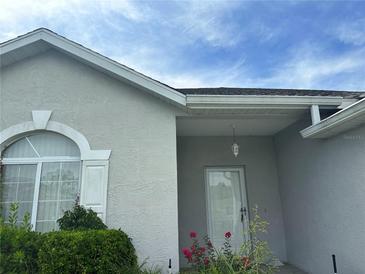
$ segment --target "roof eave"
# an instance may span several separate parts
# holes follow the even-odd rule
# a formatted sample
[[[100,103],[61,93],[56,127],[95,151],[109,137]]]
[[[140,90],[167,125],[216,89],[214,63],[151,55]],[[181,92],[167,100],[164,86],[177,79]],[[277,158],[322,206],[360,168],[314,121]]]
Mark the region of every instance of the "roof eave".
[[[342,97],[334,96],[283,96],[273,95],[275,96],[267,95],[186,95],[186,104],[189,109],[228,109],[261,108],[304,109],[308,109],[311,105],[330,106],[335,108],[341,105],[344,99]]]
[[[52,32],[46,29],[39,29],[32,32],[8,41],[0,45],[0,56],[12,51],[20,48],[37,41],[42,40],[48,43],[52,46],[66,52],[91,64],[96,68],[107,71],[107,72],[131,82],[165,99],[166,99],[179,106],[186,106],[186,99],[185,95],[154,80],[123,65],[104,56],[67,39]]]
[[[304,129],[300,132],[303,138],[327,138],[348,130],[364,123],[365,123],[365,98],[324,119],[318,123]]]

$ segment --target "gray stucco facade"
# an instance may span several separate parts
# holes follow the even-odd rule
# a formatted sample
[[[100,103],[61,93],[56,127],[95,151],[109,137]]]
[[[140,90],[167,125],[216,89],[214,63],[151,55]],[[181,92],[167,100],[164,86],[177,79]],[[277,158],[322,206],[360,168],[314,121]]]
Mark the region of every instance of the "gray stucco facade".
[[[166,266],[170,257],[173,261],[174,267],[178,268],[178,227],[177,204],[177,186],[175,108],[145,92],[123,83],[97,71],[56,51],[52,50],[21,61],[1,69],[1,130],[16,124],[31,120],[31,110],[53,110],[51,120],[63,123],[77,130],[85,135],[93,149],[111,149],[107,201],[106,220],[108,227],[121,228],[132,238],[141,261],[147,258],[151,263]]]
[[[300,136],[299,131],[307,126],[309,122],[302,122],[288,128],[275,136],[279,181],[285,228],[287,255],[287,260],[312,274],[333,273],[331,255],[336,254],[339,273],[361,274],[365,272],[364,262],[365,234],[365,126],[361,127],[328,139],[320,140],[305,140]]]

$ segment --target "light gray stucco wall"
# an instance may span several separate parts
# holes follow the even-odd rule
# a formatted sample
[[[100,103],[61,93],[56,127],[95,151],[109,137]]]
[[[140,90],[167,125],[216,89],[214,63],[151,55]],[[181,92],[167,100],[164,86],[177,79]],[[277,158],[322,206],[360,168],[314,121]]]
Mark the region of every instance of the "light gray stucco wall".
[[[275,138],[276,147],[278,158],[278,165],[280,184],[280,190],[283,207],[286,237],[288,261],[313,274],[333,273],[331,254],[337,254],[338,273],[349,274],[361,274],[365,273],[365,167],[365,126],[326,140],[305,140],[300,136],[299,131],[309,125],[305,122],[301,122],[279,133]]]
[[[204,168],[208,166],[244,166],[246,174],[246,185],[248,197],[249,207],[259,206],[260,213],[270,222],[269,233],[265,237],[268,241],[274,253],[281,261],[286,261],[286,255],[282,214],[278,185],[278,180],[273,140],[269,137],[240,137],[236,139],[240,145],[240,154],[236,159],[231,152],[231,145],[232,139],[225,137],[178,137],[178,186],[179,208],[179,234],[180,248],[190,246],[189,232],[193,230],[197,231],[201,236],[207,235],[206,201],[204,175]],[[182,266],[186,264],[185,259],[180,254],[180,262]]]
[[[56,51],[49,51],[1,69],[1,129],[31,120],[31,110],[53,110],[51,120],[65,124],[84,134],[93,149],[111,149],[107,206],[107,225],[112,228],[121,228],[132,238],[141,261],[147,258],[150,264],[167,266],[170,257],[176,270],[178,266],[178,227],[177,204],[177,186],[175,108],[153,96],[101,73]]]

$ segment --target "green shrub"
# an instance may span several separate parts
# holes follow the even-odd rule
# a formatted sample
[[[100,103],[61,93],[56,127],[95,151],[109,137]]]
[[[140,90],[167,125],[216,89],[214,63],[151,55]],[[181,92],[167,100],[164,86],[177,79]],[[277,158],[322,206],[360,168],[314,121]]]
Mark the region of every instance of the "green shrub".
[[[102,229],[106,229],[107,227],[97,215],[97,213],[90,209],[86,209],[82,206],[76,204],[72,209],[65,212],[63,216],[57,220],[60,230],[79,230],[96,229],[94,230]]]
[[[119,230],[87,230],[85,231],[56,231],[43,234],[43,242],[38,254],[39,269],[41,273],[129,273],[128,269],[135,269],[137,265],[137,258],[135,254],[135,250],[130,240],[126,234]]]
[[[41,243],[41,236],[39,233],[22,228],[13,227],[9,225],[0,225],[0,273],[38,273],[37,256]]]

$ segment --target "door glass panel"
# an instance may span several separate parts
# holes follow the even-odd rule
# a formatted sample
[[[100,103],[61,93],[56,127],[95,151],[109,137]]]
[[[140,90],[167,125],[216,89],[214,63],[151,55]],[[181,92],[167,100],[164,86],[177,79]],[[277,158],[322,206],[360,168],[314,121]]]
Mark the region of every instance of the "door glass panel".
[[[228,231],[232,233],[232,238],[231,242],[234,249],[239,249],[244,239],[243,230],[243,224],[241,220],[242,195],[240,174],[239,170],[230,170],[208,169],[207,174],[208,209],[210,236],[213,244],[217,247],[221,247],[224,242],[224,234]]]
[[[19,204],[18,215],[18,223],[22,222],[25,213],[28,212],[32,215],[32,208],[34,195],[34,191],[36,176],[37,165],[32,164],[26,165],[19,164],[15,165],[4,165],[2,168],[2,195],[1,199],[2,215],[6,223],[7,222],[11,203],[17,202]]]

